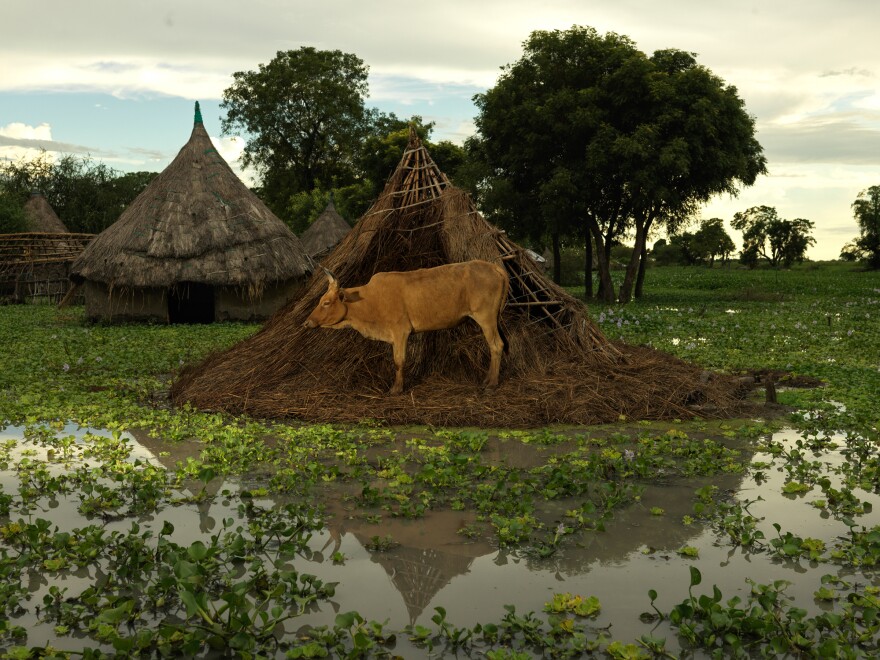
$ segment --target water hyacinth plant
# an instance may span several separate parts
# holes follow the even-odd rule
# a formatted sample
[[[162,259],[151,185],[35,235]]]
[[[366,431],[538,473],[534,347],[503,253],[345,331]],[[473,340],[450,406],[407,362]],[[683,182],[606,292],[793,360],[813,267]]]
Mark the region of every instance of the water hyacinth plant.
[[[782,272],[664,268],[653,271],[646,299],[622,308],[599,308],[593,314],[608,336],[649,344],[710,369],[753,374],[775,383],[779,403],[760,409],[748,420],[625,420],[606,427],[518,429],[387,428],[378,419],[345,425],[235,418],[168,404],[167,388],[181,366],[254,333],[253,325],[174,326],[86,325],[79,307],[60,311],[42,304],[0,308],[0,519],[0,651],[8,657],[211,656],[221,651],[242,657],[408,657],[425,654],[482,657],[571,657],[600,651],[610,657],[673,657],[690,654],[872,657],[879,651],[880,467],[877,396],[880,386],[880,278],[833,264]],[[401,619],[379,597],[360,602],[353,586],[373,569],[413,604],[433,573],[456,560],[439,546],[451,545],[470,562]],[[489,603],[466,582],[487,583],[493,574],[521,586],[521,600]],[[449,536],[418,546],[424,530],[442,527],[449,520]],[[643,577],[621,590],[620,565]],[[407,566],[427,567],[410,575]]]

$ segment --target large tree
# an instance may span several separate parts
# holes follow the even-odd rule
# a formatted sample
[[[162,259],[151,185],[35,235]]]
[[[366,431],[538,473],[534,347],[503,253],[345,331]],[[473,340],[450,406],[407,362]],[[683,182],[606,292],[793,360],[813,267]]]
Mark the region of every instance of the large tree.
[[[651,58],[652,68],[649,74],[649,96],[643,103],[643,123],[629,135],[622,137],[617,161],[631,183],[631,214],[635,236],[635,250],[619,292],[621,302],[629,300],[637,274],[644,265],[646,241],[651,228],[659,221],[672,231],[692,216],[705,201],[718,194],[736,195],[740,187],[754,184],[758,175],[766,172],[766,161],[755,135],[754,119],[747,113],[735,87],[730,86],[706,68],[698,65],[692,53],[669,49],[655,52]]]
[[[519,224],[532,236],[549,234],[555,253],[564,237],[583,236],[588,257],[595,244],[601,295],[608,302],[615,298],[608,257],[612,243],[631,229],[635,234],[635,247],[620,294],[621,301],[628,301],[647,252],[646,242],[651,229],[661,223],[672,230],[691,217],[703,201],[720,192],[736,193],[740,185],[750,185],[765,168],[765,160],[754,134],[754,121],[745,111],[736,91],[696,62],[692,54],[666,49],[647,58],[628,38],[611,33],[600,35],[593,28],[575,26],[566,31],[536,31],[525,41],[523,58],[505,67],[495,87],[475,98],[480,113],[476,121],[487,165],[488,187],[501,189],[505,195],[487,195],[490,213],[499,211],[499,224],[512,215],[521,217]]]
[[[261,192],[264,200],[279,216],[283,213],[291,195],[317,188],[329,189],[334,185],[350,183],[354,178],[355,159],[371,121],[377,120],[376,113],[367,112],[364,102],[368,89],[368,67],[357,56],[336,50],[324,51],[302,46],[299,50],[279,51],[268,64],[260,64],[257,71],[234,72],[232,85],[224,91],[221,106],[227,114],[221,125],[225,134],[243,132],[246,140],[241,164],[254,167],[261,177]]]
[[[525,41],[523,58],[504,68],[495,86],[474,99],[479,111],[476,121],[480,141],[479,154],[486,159],[488,178],[483,203],[494,220],[517,234],[536,242],[548,238],[553,251],[554,279],[559,280],[560,248],[565,236],[582,235],[589,251],[591,236],[596,245],[601,277],[606,291],[612,291],[606,246],[619,230],[624,181],[605,169],[609,163],[607,148],[622,127],[633,122],[630,102],[637,103],[640,91],[632,84],[633,72],[647,65],[644,57],[628,38],[611,33],[602,36],[589,27],[575,27],[567,31],[536,31]]]
[[[871,269],[880,269],[880,186],[872,186],[859,194],[857,198],[852,205],[854,216],[858,223],[860,230],[860,236],[853,242],[859,257],[863,258]]]

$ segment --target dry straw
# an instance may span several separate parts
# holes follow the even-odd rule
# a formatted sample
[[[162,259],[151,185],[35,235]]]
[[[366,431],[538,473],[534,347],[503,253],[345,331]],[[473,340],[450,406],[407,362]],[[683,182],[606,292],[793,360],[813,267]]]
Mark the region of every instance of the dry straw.
[[[338,212],[332,198],[325,209],[313,223],[301,235],[302,244],[307,253],[318,262],[329,254],[336,245],[351,231],[351,227]]]
[[[24,206],[27,224],[27,231],[34,233],[67,233],[68,229],[57,215],[44,195],[38,191],[33,191]]]
[[[303,323],[328,285],[321,271],[310,279],[302,298],[279,311],[257,334],[226,351],[212,354],[203,363],[186,367],[172,387],[174,403],[263,417],[348,422],[377,418],[393,424],[428,424],[450,426],[525,427],[559,423],[590,424],[620,420],[729,415],[739,404],[743,393],[737,380],[713,374],[659,351],[609,341],[589,318],[583,304],[546,278],[537,264],[522,249],[482,218],[467,195],[451,185],[411,130],[410,144],[379,198],[322,265],[334,272],[343,287],[364,285],[376,271],[403,271],[480,258],[504,265],[512,285],[502,320],[510,350],[502,359],[501,385],[486,393],[480,385],[490,358],[479,327],[469,321],[453,329],[410,336],[403,395],[388,396],[394,370],[390,345],[366,339],[353,330],[305,329]]]

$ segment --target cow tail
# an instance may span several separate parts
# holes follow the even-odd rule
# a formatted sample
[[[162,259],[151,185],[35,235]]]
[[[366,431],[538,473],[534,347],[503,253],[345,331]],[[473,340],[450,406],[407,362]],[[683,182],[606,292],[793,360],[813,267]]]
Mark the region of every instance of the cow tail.
[[[509,344],[507,334],[505,331],[503,320],[503,313],[506,307],[508,299],[510,285],[509,282],[509,277],[503,266],[501,266],[505,276],[504,279],[504,290],[501,305],[498,316],[498,331],[503,343],[503,353],[509,355]]]

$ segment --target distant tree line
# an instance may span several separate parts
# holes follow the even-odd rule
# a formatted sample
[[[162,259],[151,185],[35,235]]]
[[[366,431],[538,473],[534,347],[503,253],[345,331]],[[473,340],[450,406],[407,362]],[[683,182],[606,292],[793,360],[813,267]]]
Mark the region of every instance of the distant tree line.
[[[736,247],[731,238],[724,228],[724,221],[718,217],[702,221],[698,230],[694,232],[683,231],[669,237],[669,240],[661,239],[654,244],[652,252],[655,263],[659,265],[669,265],[673,264],[694,265],[702,264],[710,267],[714,265],[716,260],[725,265],[729,260]]]
[[[743,246],[739,253],[739,262],[750,268],[756,268],[763,258],[770,267],[786,268],[805,259],[807,248],[816,243],[811,233],[815,223],[805,219],[788,220],[780,218],[775,208],[766,206],[756,206],[735,214],[731,225],[743,233]],[[724,222],[719,217],[701,221],[699,229],[693,233],[685,231],[670,236],[669,241],[663,240],[655,243],[653,253],[654,261],[659,264],[707,265],[711,267],[717,260],[726,265],[735,249],[735,244],[724,228]]]
[[[117,220],[120,214],[155,177],[158,173],[146,172],[123,173],[87,156],[64,155],[56,160],[44,151],[34,158],[0,163],[0,233],[14,233],[27,230],[23,207],[32,192],[38,191],[44,195],[55,212],[72,233],[98,233]]]

